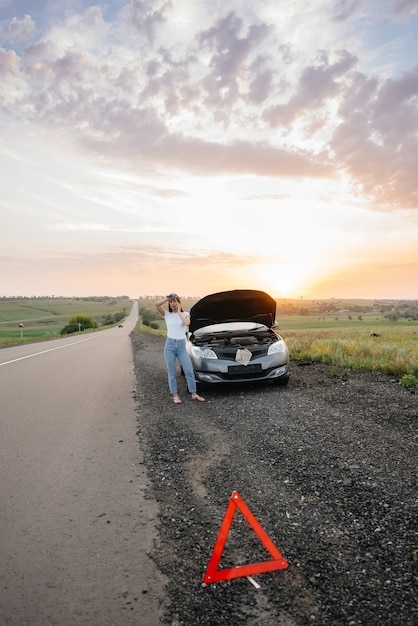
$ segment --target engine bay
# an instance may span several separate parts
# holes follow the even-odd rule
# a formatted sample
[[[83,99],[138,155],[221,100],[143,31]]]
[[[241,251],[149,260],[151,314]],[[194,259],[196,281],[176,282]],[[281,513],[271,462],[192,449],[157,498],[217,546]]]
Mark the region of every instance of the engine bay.
[[[268,345],[278,340],[278,336],[273,331],[267,330],[263,330],[239,335],[236,333],[227,332],[208,334],[196,337],[195,335],[190,335],[190,342],[197,346],[208,346],[214,348],[228,348],[232,347],[236,348],[252,346],[259,346]]]

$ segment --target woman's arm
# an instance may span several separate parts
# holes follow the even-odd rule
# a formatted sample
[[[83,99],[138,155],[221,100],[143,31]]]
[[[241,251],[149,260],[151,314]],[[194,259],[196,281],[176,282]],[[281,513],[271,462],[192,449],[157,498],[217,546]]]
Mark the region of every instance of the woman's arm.
[[[165,298],[155,303],[155,305],[158,311],[163,318],[165,315],[165,310],[162,305],[168,302],[168,297],[165,297]]]

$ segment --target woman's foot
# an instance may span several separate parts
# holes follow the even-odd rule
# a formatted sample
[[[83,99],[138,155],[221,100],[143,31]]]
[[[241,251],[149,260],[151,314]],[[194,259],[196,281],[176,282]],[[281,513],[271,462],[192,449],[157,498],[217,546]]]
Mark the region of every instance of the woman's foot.
[[[182,401],[179,396],[178,394],[173,394],[173,400],[174,404],[178,404],[182,403]]]
[[[198,401],[200,402],[204,402],[206,401],[205,398],[204,398],[196,393],[192,393],[191,398],[192,396],[192,400]]]

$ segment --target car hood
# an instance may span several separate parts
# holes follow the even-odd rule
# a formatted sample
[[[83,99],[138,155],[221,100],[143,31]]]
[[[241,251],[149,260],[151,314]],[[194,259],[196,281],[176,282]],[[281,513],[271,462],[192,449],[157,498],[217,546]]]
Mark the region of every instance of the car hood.
[[[204,297],[191,307],[190,314],[190,324],[189,329],[192,333],[199,329],[209,325],[228,322],[249,321],[259,323],[271,328],[275,322],[276,306],[275,300],[265,292],[256,290],[231,290],[212,294]]]

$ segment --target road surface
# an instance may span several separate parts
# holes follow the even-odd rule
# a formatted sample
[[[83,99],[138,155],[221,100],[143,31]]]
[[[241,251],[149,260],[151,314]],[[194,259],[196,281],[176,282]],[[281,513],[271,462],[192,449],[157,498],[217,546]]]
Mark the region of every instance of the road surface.
[[[158,512],[156,503],[146,496],[147,481],[137,429],[134,392],[135,383],[129,334],[137,321],[138,309],[135,302],[130,317],[119,328],[0,350],[0,625],[93,625],[158,624],[165,584],[148,555],[156,540],[155,520]]]

